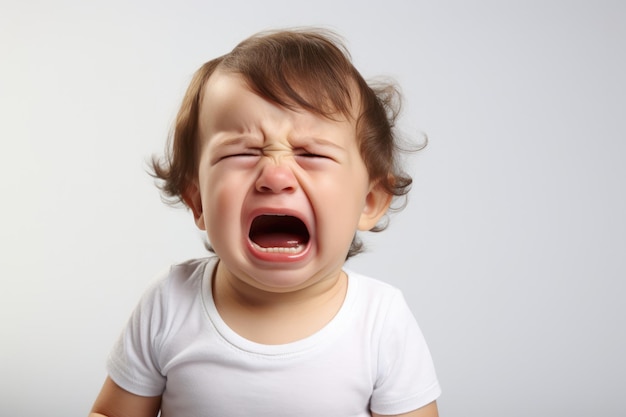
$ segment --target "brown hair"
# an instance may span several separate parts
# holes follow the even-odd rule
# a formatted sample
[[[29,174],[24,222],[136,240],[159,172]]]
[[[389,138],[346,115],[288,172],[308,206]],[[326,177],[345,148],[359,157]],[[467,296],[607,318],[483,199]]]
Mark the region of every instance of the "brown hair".
[[[368,170],[370,180],[378,182],[383,189],[391,195],[397,197],[405,196],[409,191],[412,181],[411,177],[402,171],[398,159],[399,148],[394,126],[400,107],[400,93],[392,83],[369,85],[352,64],[349,53],[333,33],[320,30],[291,30],[260,33],[243,41],[229,53],[206,63],[195,73],[184,97],[176,119],[174,130],[168,141],[168,150],[162,159],[152,158],[153,176],[161,181],[159,185],[165,200],[174,203],[183,202],[182,196],[188,186],[197,176],[197,158],[199,146],[197,132],[200,104],[206,82],[216,69],[240,74],[247,82],[250,88],[262,97],[287,108],[296,109],[300,108],[333,119],[338,113],[348,118],[353,117],[354,103],[359,112],[356,122],[357,136],[361,155]],[[362,251],[363,245],[355,236],[348,255],[352,256]],[[384,230],[386,224],[375,227],[374,231]]]

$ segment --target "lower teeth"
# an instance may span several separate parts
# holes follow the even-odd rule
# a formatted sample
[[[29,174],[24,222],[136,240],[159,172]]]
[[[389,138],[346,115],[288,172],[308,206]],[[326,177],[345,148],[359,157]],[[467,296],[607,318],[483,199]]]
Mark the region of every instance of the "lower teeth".
[[[304,245],[298,245],[294,247],[269,247],[265,248],[255,244],[255,248],[262,252],[269,253],[283,253],[294,254],[302,252],[304,248]]]

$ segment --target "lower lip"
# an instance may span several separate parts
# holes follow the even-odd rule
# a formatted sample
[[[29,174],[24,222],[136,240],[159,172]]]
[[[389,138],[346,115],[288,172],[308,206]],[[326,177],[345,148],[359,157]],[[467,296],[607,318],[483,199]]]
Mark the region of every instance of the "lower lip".
[[[247,242],[248,251],[256,258],[264,262],[281,263],[292,263],[301,261],[306,258],[310,251],[311,247],[310,242],[306,244],[302,251],[297,253],[281,252],[270,252],[259,250],[257,246],[248,239]]]

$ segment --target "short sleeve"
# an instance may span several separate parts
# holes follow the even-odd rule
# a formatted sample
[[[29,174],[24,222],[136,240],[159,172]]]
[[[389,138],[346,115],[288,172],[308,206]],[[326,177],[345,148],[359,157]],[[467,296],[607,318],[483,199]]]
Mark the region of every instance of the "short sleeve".
[[[161,373],[158,359],[160,342],[166,306],[164,290],[168,282],[167,280],[158,280],[143,296],[140,302],[133,312],[126,326],[114,346],[107,360],[107,370],[112,380],[125,390],[140,396],[154,396],[161,395],[165,387],[166,378]]]
[[[380,341],[378,364],[378,372],[370,405],[372,411],[382,415],[392,415],[406,413],[425,406],[438,398],[441,391],[430,352],[420,329],[402,294],[398,291],[391,302],[385,319]]]

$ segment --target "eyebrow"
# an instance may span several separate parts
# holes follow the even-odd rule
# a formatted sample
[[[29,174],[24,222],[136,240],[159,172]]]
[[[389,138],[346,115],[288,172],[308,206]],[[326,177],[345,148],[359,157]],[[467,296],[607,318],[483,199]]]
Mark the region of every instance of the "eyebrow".
[[[232,137],[224,139],[218,139],[214,142],[212,146],[214,147],[221,146],[219,147],[226,146],[234,146],[239,145],[243,143],[249,142],[254,140],[254,139],[248,136],[234,136],[236,137]]]
[[[302,138],[296,139],[294,141],[296,145],[301,146],[305,146],[310,143],[317,145],[327,146],[344,151],[344,147],[330,140],[321,137],[307,136]],[[300,142],[304,142],[304,144],[298,143]]]

